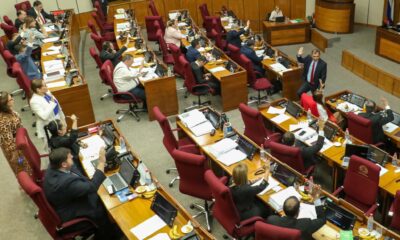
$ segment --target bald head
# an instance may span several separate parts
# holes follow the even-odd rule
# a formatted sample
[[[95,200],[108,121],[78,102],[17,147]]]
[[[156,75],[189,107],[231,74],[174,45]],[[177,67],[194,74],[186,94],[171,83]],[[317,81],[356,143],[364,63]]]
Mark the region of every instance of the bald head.
[[[287,198],[284,203],[283,208],[284,211],[286,216],[294,218],[297,218],[299,211],[300,206],[300,202],[297,197],[292,196],[288,198]]]

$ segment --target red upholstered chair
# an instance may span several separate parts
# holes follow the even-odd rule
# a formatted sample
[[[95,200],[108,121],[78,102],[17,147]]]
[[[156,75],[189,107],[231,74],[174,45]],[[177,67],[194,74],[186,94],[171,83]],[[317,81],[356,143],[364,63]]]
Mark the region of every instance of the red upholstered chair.
[[[27,11],[32,8],[30,1],[23,1],[25,2],[21,2],[14,5],[16,10],[17,11],[22,10]]]
[[[303,107],[305,111],[308,111],[310,109],[311,112],[314,116],[319,117],[319,113],[317,108],[317,104],[314,100],[312,96],[307,94],[308,93],[303,93],[301,96],[300,103],[302,107]]]
[[[268,148],[270,141],[280,142],[281,138],[281,134],[277,133],[274,133],[270,130],[265,127],[263,119],[260,112],[240,102],[239,108],[245,126],[244,135],[251,139],[254,142],[259,145],[263,144],[264,148]]]
[[[175,149],[195,154],[200,154],[199,150],[195,144],[188,138],[181,138],[177,140],[173,132],[181,129],[171,129],[170,123],[166,117],[156,105],[153,109],[154,118],[156,119],[160,126],[162,130],[164,135],[163,139],[163,143],[166,149],[172,158],[172,151]],[[181,178],[178,176],[170,180],[169,187],[172,187],[175,181]],[[178,170],[175,168],[168,168],[165,173],[169,174],[173,170]]]
[[[97,34],[95,35],[100,35],[104,41],[109,41],[116,42],[115,34],[112,32],[106,32],[103,34],[99,34],[92,20],[89,19],[87,24],[92,33]]]
[[[377,146],[384,145],[384,144],[380,142],[378,143],[374,143],[373,138],[373,129],[372,122],[368,119],[360,116],[354,113],[351,112],[347,114],[348,124],[348,128],[349,132],[351,135],[368,144],[373,144]]]
[[[89,50],[90,54],[96,63],[97,67],[98,68],[100,69],[103,64],[103,63],[100,58],[98,53],[94,47],[90,47]],[[104,98],[112,96],[112,90],[110,89],[108,89],[108,92],[101,96],[100,100],[104,100]],[[103,84],[106,84],[106,77],[102,75],[100,71],[99,70],[99,74]],[[113,66],[111,70],[113,71]]]
[[[207,182],[205,181],[204,176],[205,171],[209,168],[205,156],[189,153],[175,149],[172,152],[172,156],[175,162],[178,172],[180,178],[179,185],[179,189],[181,193],[204,200],[204,206],[197,204],[191,204],[189,208],[196,208],[200,210],[194,217],[204,214],[206,218],[206,222],[207,230],[211,231],[209,220],[209,208],[208,201],[212,201],[213,197],[209,186]],[[225,176],[221,181],[227,182],[227,178]]]
[[[12,72],[16,77],[17,84],[19,85],[20,89],[22,89],[24,93],[25,99],[26,99],[28,103],[20,109],[22,110],[20,111],[24,111],[30,108],[29,103],[29,101],[32,95],[31,94],[31,82],[28,77],[23,70],[20,64],[21,63],[15,62],[12,66]]]
[[[219,32],[214,28],[212,28],[210,37],[215,41],[215,45],[219,48],[224,51],[226,51],[227,47],[227,43],[226,41],[222,39],[222,34]]]
[[[63,223],[59,217],[56,212],[47,200],[45,195],[41,187],[36,184],[26,172],[23,171],[17,174],[17,179],[21,187],[29,197],[33,200],[35,204],[38,208],[38,213],[34,216],[40,219],[41,222],[53,239],[59,240],[74,239],[78,236],[87,236],[94,232],[96,226],[90,219],[83,217],[71,220],[67,222]],[[72,230],[83,223],[87,223],[84,228]]]
[[[300,148],[291,146],[289,146],[279,143],[270,141],[269,146],[272,155],[281,161],[285,163],[300,173],[306,176],[310,176],[313,173],[315,166],[311,166],[307,168],[305,168],[304,163],[304,161],[301,154]]]
[[[4,32],[8,40],[11,40],[12,38],[13,33],[17,33],[19,31],[14,27],[16,26],[12,26],[5,23],[0,23],[0,27]]]
[[[113,101],[118,104],[124,104],[130,107],[127,109],[117,109],[116,114],[123,113],[117,118],[117,122],[119,122],[128,114],[134,117],[138,121],[140,121],[140,118],[137,113],[139,112],[143,112],[146,110],[138,108],[137,104],[142,102],[142,100],[129,92],[119,92],[114,83],[113,78],[113,65],[111,61],[107,59],[103,64],[100,70],[100,76],[104,77],[105,84],[110,86],[112,90]]]
[[[163,55],[163,59],[164,63],[169,64],[174,64],[174,59],[171,53],[169,53],[167,45],[164,39],[163,34],[161,30],[162,29],[158,29],[156,33],[158,43],[159,43]]]
[[[92,12],[91,14],[94,19],[95,19],[96,23],[100,30],[101,34],[105,34],[107,32],[112,32],[114,31],[114,27],[112,23],[108,23],[102,20],[96,12]]]
[[[301,232],[300,230],[281,227],[258,221],[258,222],[255,223],[255,240],[267,240],[265,239],[272,240],[301,240]]]
[[[229,55],[230,58],[237,63],[241,62],[240,61],[240,48],[236,47],[236,46],[231,44],[227,44],[227,48]]]
[[[182,54],[179,58],[180,65],[183,66],[184,72],[184,85],[189,93],[198,97],[198,101],[197,102],[193,102],[193,106],[190,107],[209,105],[211,104],[211,101],[209,101],[201,102],[201,96],[207,95],[210,94],[214,94],[214,90],[208,86],[208,84],[197,84],[190,64],[186,59],[187,58],[183,55]]]
[[[379,177],[380,167],[373,163],[363,158],[353,155],[350,158],[349,166],[346,172],[344,181],[344,185],[338,188],[333,194],[335,196],[342,192],[342,190],[345,195],[344,201],[345,200],[351,204],[358,208],[364,212],[366,216],[373,214],[378,206],[376,200],[378,192],[379,184]]]
[[[99,1],[97,0],[94,3],[94,7],[96,8],[97,12],[98,15],[103,22],[107,22],[107,17],[104,13],[101,6]]]
[[[168,46],[170,50],[173,57],[175,63],[173,69],[173,71],[182,77],[184,77],[184,69],[182,65],[180,63],[179,58],[182,54],[180,48],[178,47],[174,44],[168,44]]]
[[[393,217],[392,218],[390,225],[390,227],[396,229],[396,230],[400,230],[400,191],[399,189],[396,193],[395,198],[390,208],[389,212],[389,216]]]
[[[261,75],[261,74],[255,71],[253,67],[253,64],[245,55],[241,54],[239,63],[245,69],[247,73],[248,81],[249,86],[258,92],[258,96],[256,97],[249,97],[251,98],[249,99],[254,101],[248,103],[258,102],[257,103],[257,104],[261,104],[261,102],[267,102],[268,95],[264,96],[261,97],[261,91],[266,91],[271,89],[272,85],[267,78],[263,77],[257,77],[257,75]]]
[[[11,26],[12,26],[16,27],[15,26],[13,22],[8,16],[4,15],[3,18],[4,22]]]
[[[149,5],[149,7],[151,11],[153,16],[160,16],[156,8],[155,4],[153,0],[150,0]]]
[[[17,149],[22,151],[24,156],[28,162],[32,170],[32,177],[35,182],[40,186],[41,186],[44,178],[44,170],[41,170],[41,158],[49,156],[47,154],[43,155],[40,155],[36,147],[32,142],[30,138],[26,129],[24,128],[18,128],[16,134],[16,147]]]
[[[102,37],[101,36],[97,34],[91,33],[90,36],[93,41],[94,41],[97,48],[100,53],[102,49],[102,44],[106,41],[108,41]],[[112,42],[114,46],[114,49],[118,49],[118,47],[116,43],[117,42]]]
[[[161,30],[164,34],[165,28],[166,27],[162,28],[163,23],[160,22],[162,22],[162,18],[159,16],[146,16],[145,18],[145,22],[148,40],[151,41],[158,41],[157,32],[157,30],[161,29]]]
[[[205,172],[205,179],[208,184],[210,188],[215,201],[212,212],[213,212],[213,216],[220,223],[230,236],[234,238],[239,238],[247,236],[254,233],[255,229],[254,224],[258,221],[263,221],[262,217],[254,217],[241,221],[240,222],[240,217],[233,200],[230,189],[222,182],[215,175],[210,169]]]
[[[17,62],[15,56],[8,50],[4,50],[2,53],[2,55],[7,65],[7,75],[10,77],[14,78],[17,76],[12,73],[12,67],[15,62]]]

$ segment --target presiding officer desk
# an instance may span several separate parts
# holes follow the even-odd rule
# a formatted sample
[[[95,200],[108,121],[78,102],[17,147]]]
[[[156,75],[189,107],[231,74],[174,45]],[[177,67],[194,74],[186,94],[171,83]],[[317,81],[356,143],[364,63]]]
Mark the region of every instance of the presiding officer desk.
[[[114,220],[128,239],[139,239],[130,230],[155,215],[155,213],[150,209],[154,196],[146,198],[140,194],[134,199],[121,203],[116,194],[110,195],[106,189],[103,185],[98,189],[98,194],[109,214]],[[88,146],[94,154],[99,152],[100,146],[93,141],[93,139],[98,138],[98,132],[94,132],[93,129],[98,129],[101,125],[106,124],[112,126],[114,135],[116,136],[116,140],[114,146],[117,151],[121,150],[120,138],[124,139],[126,150],[134,156],[134,163],[143,162],[134,151],[121,132],[113,120],[108,120],[84,126],[79,128],[79,131],[89,133],[89,136],[81,138],[82,141],[88,143]],[[190,220],[197,235],[202,239],[216,239],[202,227],[199,224],[178,202],[172,195],[168,193],[164,187],[160,184],[154,175],[151,175],[153,182],[157,188],[157,192],[160,194],[174,206],[178,211],[177,217],[175,218],[174,223],[179,229]],[[96,156],[85,156],[88,154],[83,154],[81,149],[81,162],[86,174],[90,177],[93,175],[94,171],[91,161],[92,159],[96,159]],[[148,237],[153,237],[161,233],[168,233],[172,228],[166,225]],[[118,170],[106,172],[106,176],[110,176]],[[134,188],[130,186],[129,189],[131,192],[135,192]],[[182,237],[184,234],[179,230],[178,231]]]
[[[245,139],[250,143],[258,148],[252,160],[247,158],[241,161],[228,166],[223,163],[214,156],[210,151],[210,146],[225,138],[223,133],[219,128],[214,135],[206,134],[197,137],[177,116],[177,127],[182,130],[178,132],[180,137],[188,137],[198,145],[201,151],[208,159],[210,168],[219,176],[223,175],[232,176],[233,170],[239,163],[245,163],[248,167],[248,179],[253,182],[254,182],[264,175],[256,175],[256,173],[265,163],[260,158],[259,151],[260,147],[234,128],[232,130],[237,134]],[[337,204],[348,211],[352,212],[357,218],[353,231],[353,236],[358,236],[358,229],[366,226],[366,218],[361,211],[356,208],[342,199],[338,198],[323,190],[321,194],[331,199]],[[338,239],[336,236],[340,229],[335,225],[328,221],[325,225],[312,236],[316,239]],[[270,175],[269,180],[272,178],[279,183],[278,189],[273,188],[258,196],[264,203],[272,207],[269,201],[270,197],[277,191],[278,192],[288,187]],[[296,175],[298,184],[303,184],[305,180],[304,176],[297,172],[286,164],[275,158],[267,152],[266,156],[271,162],[279,164],[289,171]],[[400,237],[393,232],[387,229],[375,221],[373,226],[383,228],[383,234],[386,236],[390,236],[396,238]],[[200,111],[207,111],[211,110],[215,112],[216,111],[208,107],[200,109]],[[283,215],[283,211],[279,211],[278,214]]]
[[[157,59],[155,54],[151,51],[148,51],[155,57],[150,63],[145,63],[143,71],[148,71],[146,77],[140,77],[139,79],[145,90],[147,106],[148,109],[153,109],[154,106],[157,106],[168,116],[177,114],[179,109],[177,95],[176,79],[174,75],[167,76],[167,66]],[[126,50],[123,55],[128,53],[134,56],[135,61],[131,68],[139,68],[144,58],[144,55],[148,48],[146,42],[140,32],[140,26],[137,26],[137,36],[130,36],[130,41],[127,52]],[[126,42],[126,39],[121,40],[119,36],[121,32],[129,31],[132,27],[130,23],[136,24],[137,22],[135,18],[131,23],[126,13],[117,14],[123,18],[119,18],[113,17],[114,21],[114,31],[116,36],[118,48],[122,48]],[[150,67],[156,63],[159,63],[164,70],[165,76],[159,76],[154,73],[154,67]],[[135,42],[140,40],[143,42],[140,50],[135,48]],[[149,120],[154,120],[154,116],[152,111],[148,111]],[[126,23],[126,27],[122,26]]]
[[[81,126],[95,122],[94,114],[88,86],[80,72],[79,67],[79,57],[80,35],[78,17],[73,10],[64,10],[66,16],[64,20],[65,24],[65,31],[63,39],[60,39],[61,43],[56,41],[60,38],[50,36],[45,42],[41,48],[42,55],[41,62],[42,70],[43,74],[54,72],[51,67],[52,63],[61,61],[63,65],[61,67],[66,73],[49,79],[44,79],[49,90],[57,99],[62,107],[63,111],[66,115],[76,114],[79,118],[79,125]],[[74,72],[76,69],[78,73],[72,80],[69,86],[66,80],[69,71]],[[54,47],[60,47],[61,45],[65,45],[64,50],[61,46],[58,50]],[[52,35],[52,30],[47,32]],[[61,28],[61,34],[64,32]],[[66,61],[69,59],[68,64]],[[51,28],[46,28],[47,30]]]
[[[282,84],[282,96],[291,100],[299,100],[296,92],[300,87],[302,83],[301,79],[302,71],[303,71],[302,66],[299,65],[295,59],[291,59],[288,55],[277,49],[273,47],[269,44],[268,39],[264,34],[264,42],[263,46],[259,47],[255,47],[256,54],[259,51],[263,52],[263,49],[271,48],[275,54],[271,57],[265,57],[262,63],[263,67],[266,71],[267,78],[271,81],[280,80]],[[225,16],[220,19],[223,19],[222,24],[226,31],[233,30],[229,24],[232,20],[231,17]],[[288,69],[278,62],[278,58],[284,59],[291,66]],[[243,42],[249,38],[242,35],[241,38]],[[239,21],[243,23],[246,21]],[[265,37],[267,40],[265,42]]]
[[[263,31],[264,39],[266,39],[267,43],[273,46],[304,43],[310,42],[310,37],[311,33],[310,28],[310,24],[307,19],[295,19],[289,20],[287,18],[285,22],[279,22],[263,21]]]
[[[222,110],[225,111],[236,109],[241,102],[247,102],[248,95],[247,84],[247,75],[245,70],[231,59],[221,50],[211,43],[211,42],[195,24],[192,18],[191,23],[193,24],[188,27],[183,18],[182,21],[177,24],[183,34],[187,35],[190,28],[196,34],[195,38],[203,38],[208,45],[199,49],[201,54],[205,54],[215,49],[221,54],[221,59],[216,61],[210,61],[204,65],[205,70],[210,73],[220,83]],[[187,11],[187,17],[190,18],[188,10],[174,10],[169,12],[169,17],[176,17],[180,12]],[[223,64],[230,62],[237,68],[232,72],[225,68]],[[190,46],[189,36],[181,40],[182,44],[186,47]]]

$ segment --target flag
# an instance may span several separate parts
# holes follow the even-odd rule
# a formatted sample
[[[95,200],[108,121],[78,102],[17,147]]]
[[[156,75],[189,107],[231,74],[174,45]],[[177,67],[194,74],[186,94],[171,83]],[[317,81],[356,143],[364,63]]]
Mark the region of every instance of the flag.
[[[393,22],[394,12],[394,0],[388,0],[387,2],[387,6],[386,17],[389,22],[389,23],[391,26]]]

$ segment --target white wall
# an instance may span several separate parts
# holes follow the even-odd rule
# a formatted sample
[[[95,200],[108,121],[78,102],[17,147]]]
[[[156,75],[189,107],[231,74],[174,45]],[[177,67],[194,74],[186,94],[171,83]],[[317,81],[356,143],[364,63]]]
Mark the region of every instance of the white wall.
[[[355,0],[356,7],[355,8],[355,21],[356,23],[360,23],[374,25],[381,25],[383,20],[383,13],[384,1],[386,0]],[[306,16],[308,16],[312,14],[315,10],[315,0],[306,0]]]

